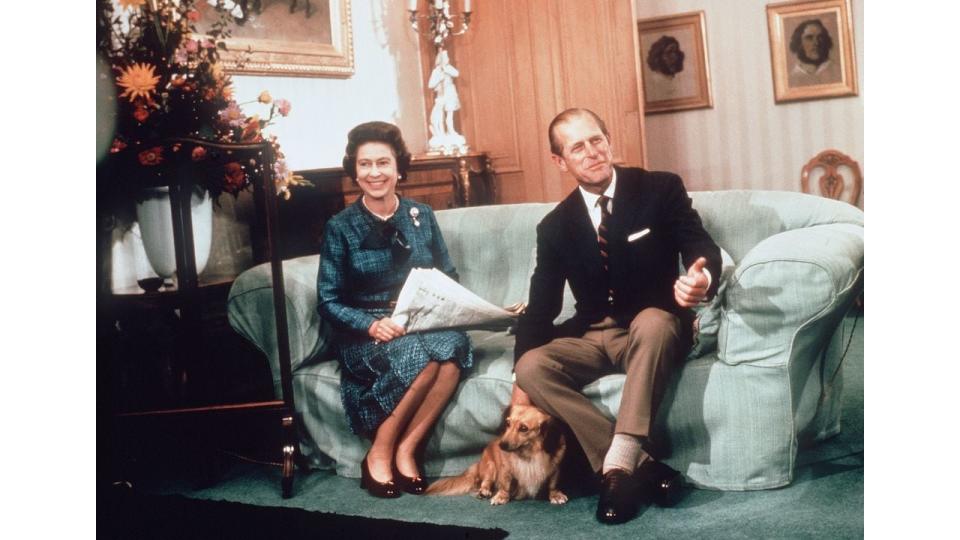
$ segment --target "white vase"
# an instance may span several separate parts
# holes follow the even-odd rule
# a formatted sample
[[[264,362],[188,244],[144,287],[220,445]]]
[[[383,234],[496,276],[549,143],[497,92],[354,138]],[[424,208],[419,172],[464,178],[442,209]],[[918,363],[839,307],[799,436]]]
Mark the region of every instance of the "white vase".
[[[145,252],[152,268],[157,275],[165,279],[172,277],[176,271],[176,263],[169,189],[165,186],[145,189],[144,200],[136,204],[136,213]],[[212,239],[212,200],[207,190],[195,189],[191,197],[191,214],[193,233],[196,271],[198,275],[204,270],[210,254]]]

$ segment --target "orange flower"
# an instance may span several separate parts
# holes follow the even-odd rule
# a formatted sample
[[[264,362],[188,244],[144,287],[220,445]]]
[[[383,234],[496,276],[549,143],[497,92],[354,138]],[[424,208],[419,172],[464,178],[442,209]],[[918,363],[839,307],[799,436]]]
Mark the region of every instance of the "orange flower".
[[[229,162],[224,167],[224,178],[226,183],[225,190],[231,193],[237,193],[245,186],[245,174],[241,165],[237,162]]]
[[[241,142],[257,142],[261,140],[260,131],[260,121],[258,115],[253,115],[247,119],[246,123],[243,128],[241,136]]]
[[[155,146],[139,153],[138,158],[141,165],[148,166],[154,166],[163,162],[163,146]]]
[[[155,73],[155,66],[147,63],[136,63],[125,68],[117,79],[117,84],[125,90],[119,97],[124,97],[128,96],[132,103],[138,97],[149,98],[151,93],[155,91],[156,86],[160,79]]]
[[[199,161],[203,160],[206,156],[207,152],[205,148],[201,146],[196,146],[193,150],[191,154],[191,159],[194,161]]]

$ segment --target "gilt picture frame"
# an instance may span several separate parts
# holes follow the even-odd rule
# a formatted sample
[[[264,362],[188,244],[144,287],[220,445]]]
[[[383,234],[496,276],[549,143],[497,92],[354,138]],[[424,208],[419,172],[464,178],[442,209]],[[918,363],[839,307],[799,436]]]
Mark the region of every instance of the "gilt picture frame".
[[[705,25],[705,15],[703,11],[692,12],[637,20],[645,115],[713,107]]]
[[[772,4],[766,6],[775,102],[780,103],[805,100],[859,95],[850,0],[827,0],[813,1],[805,0]]]
[[[231,27],[231,36],[225,40],[228,49],[220,54],[228,73],[244,75],[257,75],[348,78],[354,74],[354,55],[350,0],[255,0],[247,2],[233,2],[237,24]],[[200,11],[213,9],[204,2],[197,2]]]

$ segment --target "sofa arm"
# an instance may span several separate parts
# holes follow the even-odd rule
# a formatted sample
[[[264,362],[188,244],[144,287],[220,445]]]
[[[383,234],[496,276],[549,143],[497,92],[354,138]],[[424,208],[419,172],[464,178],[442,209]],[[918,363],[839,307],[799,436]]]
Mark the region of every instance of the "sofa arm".
[[[861,278],[864,264],[863,226],[836,223],[786,231],[769,237],[756,245],[740,262],[728,286],[722,309],[718,345],[718,360],[730,365],[746,363],[763,367],[783,366],[788,363],[796,340],[804,328],[814,325],[817,321],[846,310],[862,286]]]
[[[323,357],[331,341],[331,329],[319,316],[316,309],[317,298],[316,283],[319,261],[318,254],[283,261],[284,287],[290,350],[291,369],[295,371],[302,365]],[[235,330],[264,352],[268,359],[273,378],[276,395],[280,396],[280,371],[273,300],[272,275],[269,263],[264,263],[241,273],[234,282],[228,296],[228,321]]]

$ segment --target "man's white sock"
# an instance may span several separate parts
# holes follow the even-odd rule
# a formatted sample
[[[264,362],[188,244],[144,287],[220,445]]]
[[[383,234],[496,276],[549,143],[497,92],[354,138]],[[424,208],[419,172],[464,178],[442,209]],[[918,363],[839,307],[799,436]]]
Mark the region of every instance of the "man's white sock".
[[[602,468],[602,474],[606,474],[611,468],[618,468],[632,474],[637,466],[649,457],[647,453],[643,450],[640,440],[636,437],[628,434],[615,433],[612,442],[605,456]]]

